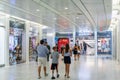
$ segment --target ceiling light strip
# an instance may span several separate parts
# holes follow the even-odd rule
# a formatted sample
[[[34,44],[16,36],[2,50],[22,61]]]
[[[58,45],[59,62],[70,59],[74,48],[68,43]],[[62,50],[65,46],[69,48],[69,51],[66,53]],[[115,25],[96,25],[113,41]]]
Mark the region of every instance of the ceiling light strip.
[[[71,0],[74,5],[83,13],[81,14],[85,14],[84,15],[87,19],[91,25],[93,25],[89,18],[87,16],[79,7],[73,0]]]

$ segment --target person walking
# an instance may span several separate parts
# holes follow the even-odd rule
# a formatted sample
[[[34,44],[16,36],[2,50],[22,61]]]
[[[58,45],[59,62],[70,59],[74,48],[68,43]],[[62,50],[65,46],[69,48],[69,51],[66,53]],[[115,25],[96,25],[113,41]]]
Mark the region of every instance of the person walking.
[[[81,52],[81,49],[79,45],[78,47],[78,55],[77,53],[78,60],[79,60]]]
[[[39,43],[37,43],[35,50],[36,54],[36,58],[35,61],[38,62],[38,55],[37,48],[39,45]]]
[[[76,43],[73,49],[74,59],[76,62],[76,57],[78,53],[78,47]]]
[[[57,47],[57,53],[58,51],[58,45],[57,42],[55,46]]]
[[[86,44],[83,40],[83,48],[84,50],[83,52],[86,56],[87,46],[87,42]]]
[[[53,47],[53,53],[51,53],[52,63],[51,67],[52,73],[52,78],[50,79],[55,79],[54,74],[54,70],[56,69],[57,78],[59,78],[58,69],[58,65],[59,53],[57,51],[57,47]]]
[[[87,47],[93,48],[93,47],[84,41],[83,42],[83,51],[84,49],[83,54],[85,54],[86,56],[87,52]]]
[[[46,66],[47,58],[47,54],[49,54],[49,50],[47,48],[44,44],[44,41],[42,40],[40,40],[40,44],[37,48],[38,56],[38,79],[42,78],[41,77],[41,73],[40,75],[41,71],[41,68],[43,65],[44,69],[44,75],[47,76],[49,75],[46,73]]]
[[[45,45],[48,49],[49,50],[49,54],[47,54],[47,61],[49,61],[49,55],[51,54],[51,50],[50,45],[49,46],[47,42],[45,42]]]
[[[64,56],[65,69],[65,78],[67,75],[67,78],[70,78],[69,74],[70,70],[70,66],[71,62],[72,51],[69,46],[69,44],[66,44],[66,46],[63,52],[62,51],[62,56]]]

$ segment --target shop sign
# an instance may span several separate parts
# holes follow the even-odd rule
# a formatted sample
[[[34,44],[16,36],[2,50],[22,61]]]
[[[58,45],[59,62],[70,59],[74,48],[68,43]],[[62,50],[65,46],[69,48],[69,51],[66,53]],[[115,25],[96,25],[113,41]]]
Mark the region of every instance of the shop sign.
[[[23,30],[23,29],[11,28],[10,29],[10,34],[17,36],[21,35]]]

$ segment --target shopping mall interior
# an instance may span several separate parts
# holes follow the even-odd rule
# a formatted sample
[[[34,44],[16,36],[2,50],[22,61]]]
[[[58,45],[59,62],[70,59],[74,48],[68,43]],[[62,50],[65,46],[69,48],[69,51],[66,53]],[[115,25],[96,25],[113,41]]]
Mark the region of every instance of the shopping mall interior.
[[[54,52],[52,48],[57,45],[58,51],[60,56],[58,62],[59,78],[56,77],[56,80],[119,80],[120,78],[120,26],[120,0],[0,0],[0,79],[3,80],[38,80],[38,62],[37,58],[39,53],[36,50],[37,46],[39,46],[40,40],[47,42],[50,47],[50,52],[52,53]],[[68,43],[72,52],[70,68],[69,78],[64,76],[65,72],[64,56],[62,56],[63,49],[66,45]],[[42,69],[41,76],[40,80],[51,80],[52,72],[51,68],[52,60],[50,56],[53,54],[49,54],[49,61],[46,62],[48,76],[44,76],[44,72]],[[75,43],[80,49],[80,54],[75,59],[74,49]],[[85,43],[87,46],[86,50],[83,48]]]

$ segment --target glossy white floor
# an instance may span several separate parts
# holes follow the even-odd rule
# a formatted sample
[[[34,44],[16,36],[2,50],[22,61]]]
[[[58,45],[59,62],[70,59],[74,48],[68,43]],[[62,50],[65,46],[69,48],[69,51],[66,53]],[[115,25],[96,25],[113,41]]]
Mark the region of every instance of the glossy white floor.
[[[81,56],[80,60],[74,61],[72,58],[72,62],[70,70],[71,70],[70,73],[70,78],[68,79],[64,77],[64,65],[63,60],[62,62],[60,57],[59,69],[60,77],[57,79],[55,80],[120,80],[120,65],[115,62],[115,61],[110,59],[100,58],[96,59],[95,57],[91,56],[86,56],[88,57],[82,56]],[[38,80],[37,77],[38,79],[37,72],[37,63],[35,62],[30,62],[30,64],[20,64],[8,67],[0,68],[0,80]],[[41,80],[51,80],[51,78],[50,63],[49,61],[47,68],[48,68],[47,73],[48,71],[49,75],[48,77],[44,77],[43,74]]]

